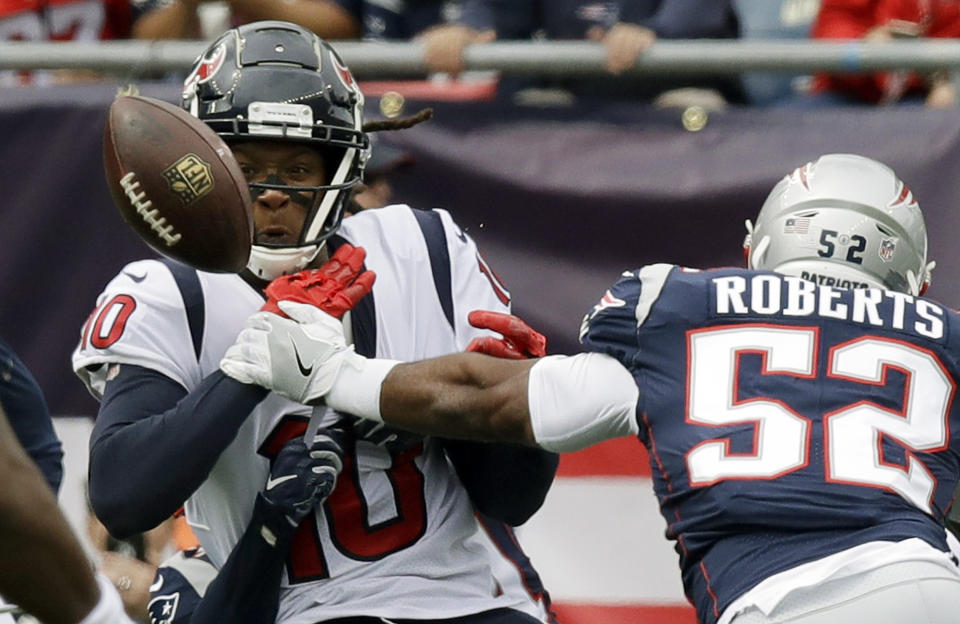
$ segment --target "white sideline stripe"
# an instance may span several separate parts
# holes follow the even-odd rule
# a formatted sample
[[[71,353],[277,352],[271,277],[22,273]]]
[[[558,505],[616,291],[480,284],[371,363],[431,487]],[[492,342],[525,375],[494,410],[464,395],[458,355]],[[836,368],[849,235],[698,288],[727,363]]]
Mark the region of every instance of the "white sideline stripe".
[[[650,479],[643,477],[578,477],[556,479],[540,511],[518,532],[520,541],[539,572],[546,587],[555,601],[608,605],[645,604],[688,604],[683,593],[677,555],[664,535],[666,524],[660,515]]]

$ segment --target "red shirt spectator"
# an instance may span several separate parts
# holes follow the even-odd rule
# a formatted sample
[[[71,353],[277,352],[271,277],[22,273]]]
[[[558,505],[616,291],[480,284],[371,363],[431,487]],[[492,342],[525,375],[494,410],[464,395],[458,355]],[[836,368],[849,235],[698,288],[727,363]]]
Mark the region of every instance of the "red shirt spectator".
[[[129,0],[0,0],[0,41],[87,41],[129,38],[133,21],[144,9],[139,7],[153,8],[150,1],[133,3]],[[26,84],[41,84],[53,81],[53,75],[49,72],[20,72],[6,71],[0,73],[0,86],[10,86]]]
[[[88,40],[125,38],[129,36],[133,15],[130,0],[0,0],[0,40]]]
[[[883,41],[901,38],[960,38],[960,0],[822,0],[821,8],[811,34],[812,38],[829,39],[860,39]],[[819,92],[828,91],[844,93],[866,102],[887,103],[896,101],[907,95],[932,94],[931,87],[940,86],[932,83],[929,77],[913,72],[901,72],[897,71],[866,75],[817,75],[813,89]]]

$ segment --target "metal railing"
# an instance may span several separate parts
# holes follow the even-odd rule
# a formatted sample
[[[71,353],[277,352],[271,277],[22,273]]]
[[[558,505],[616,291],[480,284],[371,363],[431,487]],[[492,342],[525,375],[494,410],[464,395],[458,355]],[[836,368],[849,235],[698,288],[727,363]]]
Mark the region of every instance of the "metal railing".
[[[755,40],[662,40],[640,56],[632,74],[733,74],[748,71],[790,72],[835,71],[864,72],[887,69],[911,69],[924,71],[960,69],[960,41],[950,40],[898,41],[886,43],[867,43],[859,41]],[[209,43],[200,41],[123,41],[97,42],[0,42],[0,69],[85,69],[129,76],[185,70]],[[463,52],[467,70],[493,70],[521,74],[551,74],[574,75],[599,74],[604,71],[604,48],[598,43],[576,41],[572,42],[498,42],[470,46]],[[343,41],[333,43],[354,73],[361,78],[372,75],[386,77],[427,73],[421,46],[411,42],[382,43]]]

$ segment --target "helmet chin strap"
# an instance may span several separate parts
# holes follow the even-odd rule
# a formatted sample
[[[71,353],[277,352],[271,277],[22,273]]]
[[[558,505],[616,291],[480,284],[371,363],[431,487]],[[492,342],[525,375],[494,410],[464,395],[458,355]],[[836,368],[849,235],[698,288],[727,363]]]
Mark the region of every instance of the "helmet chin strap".
[[[754,246],[754,226],[751,220],[748,219],[744,221],[747,231],[743,245],[746,263],[746,268],[756,270],[761,268],[759,266],[770,244],[770,236],[765,236]]]
[[[303,269],[316,258],[323,246],[323,242],[319,244],[303,247],[275,249],[256,245],[252,246],[251,253],[247,268],[253,275],[262,280],[271,281],[279,277],[297,272]]]

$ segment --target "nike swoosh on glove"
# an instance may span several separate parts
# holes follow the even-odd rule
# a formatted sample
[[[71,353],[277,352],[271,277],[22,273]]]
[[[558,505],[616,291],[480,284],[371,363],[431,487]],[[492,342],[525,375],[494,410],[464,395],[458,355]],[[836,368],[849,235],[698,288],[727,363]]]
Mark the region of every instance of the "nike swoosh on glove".
[[[334,427],[318,429],[309,446],[300,435],[286,443],[272,463],[269,477],[262,493],[263,500],[269,505],[285,514],[291,526],[295,526],[330,495],[335,488],[338,476],[343,467],[344,448],[348,437],[343,428]]]
[[[289,319],[267,312],[258,312],[249,317],[237,340],[226,352],[219,366],[225,374],[242,383],[259,385],[300,403],[306,404],[320,399],[330,390],[342,366],[348,362],[364,359],[345,344],[342,322],[312,305],[283,301],[277,304]]]
[[[482,310],[474,310],[467,317],[472,326],[482,329],[490,329],[501,334],[503,338],[481,337],[473,339],[466,349],[467,352],[476,352],[504,359],[523,359],[544,357],[546,353],[546,337],[530,327],[526,322],[514,315]]]
[[[268,300],[260,310],[285,316],[278,303],[283,300],[313,305],[337,318],[342,318],[343,314],[354,307],[372,289],[376,276],[372,271],[364,271],[365,249],[344,243],[327,262],[318,269],[302,271],[293,275],[283,276],[272,281],[265,290]]]

